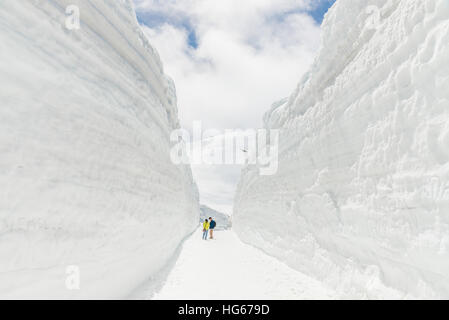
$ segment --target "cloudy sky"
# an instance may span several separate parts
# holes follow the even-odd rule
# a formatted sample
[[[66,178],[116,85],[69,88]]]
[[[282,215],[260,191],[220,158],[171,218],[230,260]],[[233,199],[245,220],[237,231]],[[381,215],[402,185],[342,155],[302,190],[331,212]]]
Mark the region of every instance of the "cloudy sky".
[[[148,37],[160,54],[166,73],[174,79],[177,88],[179,115],[183,127],[191,129],[194,121],[201,120],[204,128],[218,130],[256,128],[261,127],[262,116],[270,107],[272,103],[288,96],[311,65],[320,43],[320,25],[325,13],[336,0],[134,0],[138,18]],[[240,167],[223,167],[197,166],[193,168],[200,190],[202,202],[228,214],[232,213],[232,200],[239,175]]]

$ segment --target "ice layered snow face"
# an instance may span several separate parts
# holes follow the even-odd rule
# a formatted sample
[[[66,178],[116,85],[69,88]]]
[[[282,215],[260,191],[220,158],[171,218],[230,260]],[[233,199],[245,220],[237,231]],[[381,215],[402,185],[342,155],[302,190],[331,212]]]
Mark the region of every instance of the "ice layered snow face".
[[[280,129],[279,168],[277,175],[266,177],[259,176],[256,168],[246,168],[238,188],[235,203],[233,225],[242,239],[285,261],[291,266],[325,281],[339,290],[345,297],[380,298],[449,298],[449,44],[449,2],[445,0],[397,0],[338,0],[328,14],[323,25],[322,48],[312,68],[289,99],[275,105],[264,117],[268,129]]]
[[[4,0],[0,6],[0,298],[121,298],[150,277],[167,262],[183,238],[197,226],[199,214],[198,195],[189,166],[176,166],[170,162],[170,132],[178,127],[176,95],[172,81],[164,75],[162,65],[157,54],[141,31],[130,0],[80,0],[72,7],[72,1],[26,1]]]

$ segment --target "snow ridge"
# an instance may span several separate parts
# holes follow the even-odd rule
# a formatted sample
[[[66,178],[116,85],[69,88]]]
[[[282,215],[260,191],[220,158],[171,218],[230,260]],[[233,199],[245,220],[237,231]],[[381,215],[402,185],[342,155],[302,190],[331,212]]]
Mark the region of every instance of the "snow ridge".
[[[279,174],[269,177],[258,176],[258,168],[248,167],[244,170],[238,189],[234,209],[234,228],[242,239],[287,262],[290,266],[326,282],[339,290],[344,298],[449,298],[449,4],[448,0],[339,0],[327,14],[323,27],[322,47],[314,65],[288,100],[276,104],[264,117],[267,128],[281,128],[279,164]]]
[[[199,211],[198,192],[189,167],[172,165],[169,156],[170,146],[169,133],[178,126],[175,85],[164,73],[159,57],[139,27],[131,0],[76,0],[24,1],[4,0],[0,5],[0,178],[0,298],[122,298],[162,268],[185,236],[191,233],[198,224]],[[66,29],[66,9],[70,4],[79,7],[81,22],[79,31]],[[67,286],[67,270],[78,271],[80,289]],[[168,228],[177,232],[167,233]]]

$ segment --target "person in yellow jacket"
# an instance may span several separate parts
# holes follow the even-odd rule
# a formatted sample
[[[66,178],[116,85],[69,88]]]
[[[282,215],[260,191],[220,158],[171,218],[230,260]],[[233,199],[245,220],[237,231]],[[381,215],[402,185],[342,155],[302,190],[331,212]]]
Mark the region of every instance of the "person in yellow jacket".
[[[210,223],[209,223],[208,219],[204,219],[206,220],[203,223],[203,240],[207,240],[209,227],[210,227]]]

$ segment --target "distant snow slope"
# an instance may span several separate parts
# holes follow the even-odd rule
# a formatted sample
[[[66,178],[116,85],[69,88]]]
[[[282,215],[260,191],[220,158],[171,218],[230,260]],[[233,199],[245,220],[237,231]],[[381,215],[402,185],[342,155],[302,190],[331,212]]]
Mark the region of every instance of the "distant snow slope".
[[[211,217],[216,221],[217,227],[216,225],[216,230],[221,230],[230,229],[232,226],[231,217],[223,213],[217,211],[204,205],[201,205],[200,208],[201,212],[200,217],[200,225],[206,218],[207,220],[210,216]]]
[[[173,83],[164,74],[160,60],[140,29],[130,0],[76,0],[28,1],[4,0],[0,3],[0,287],[0,298],[122,298],[163,267],[185,236],[198,225],[199,210],[197,190],[192,178],[190,168],[171,165],[169,135],[178,125],[175,89]],[[69,31],[65,26],[66,7],[73,4],[80,8],[81,29]],[[80,290],[67,290],[66,279],[70,288],[76,287],[77,270],[80,271]]]
[[[290,266],[331,284],[347,297],[373,298],[398,297],[449,298],[449,0],[338,0],[324,21],[322,49],[311,70],[288,100],[278,104],[264,117],[267,128],[281,128],[279,173],[271,177],[259,176],[257,168],[245,168],[236,196],[233,226],[242,239],[287,262]]]

